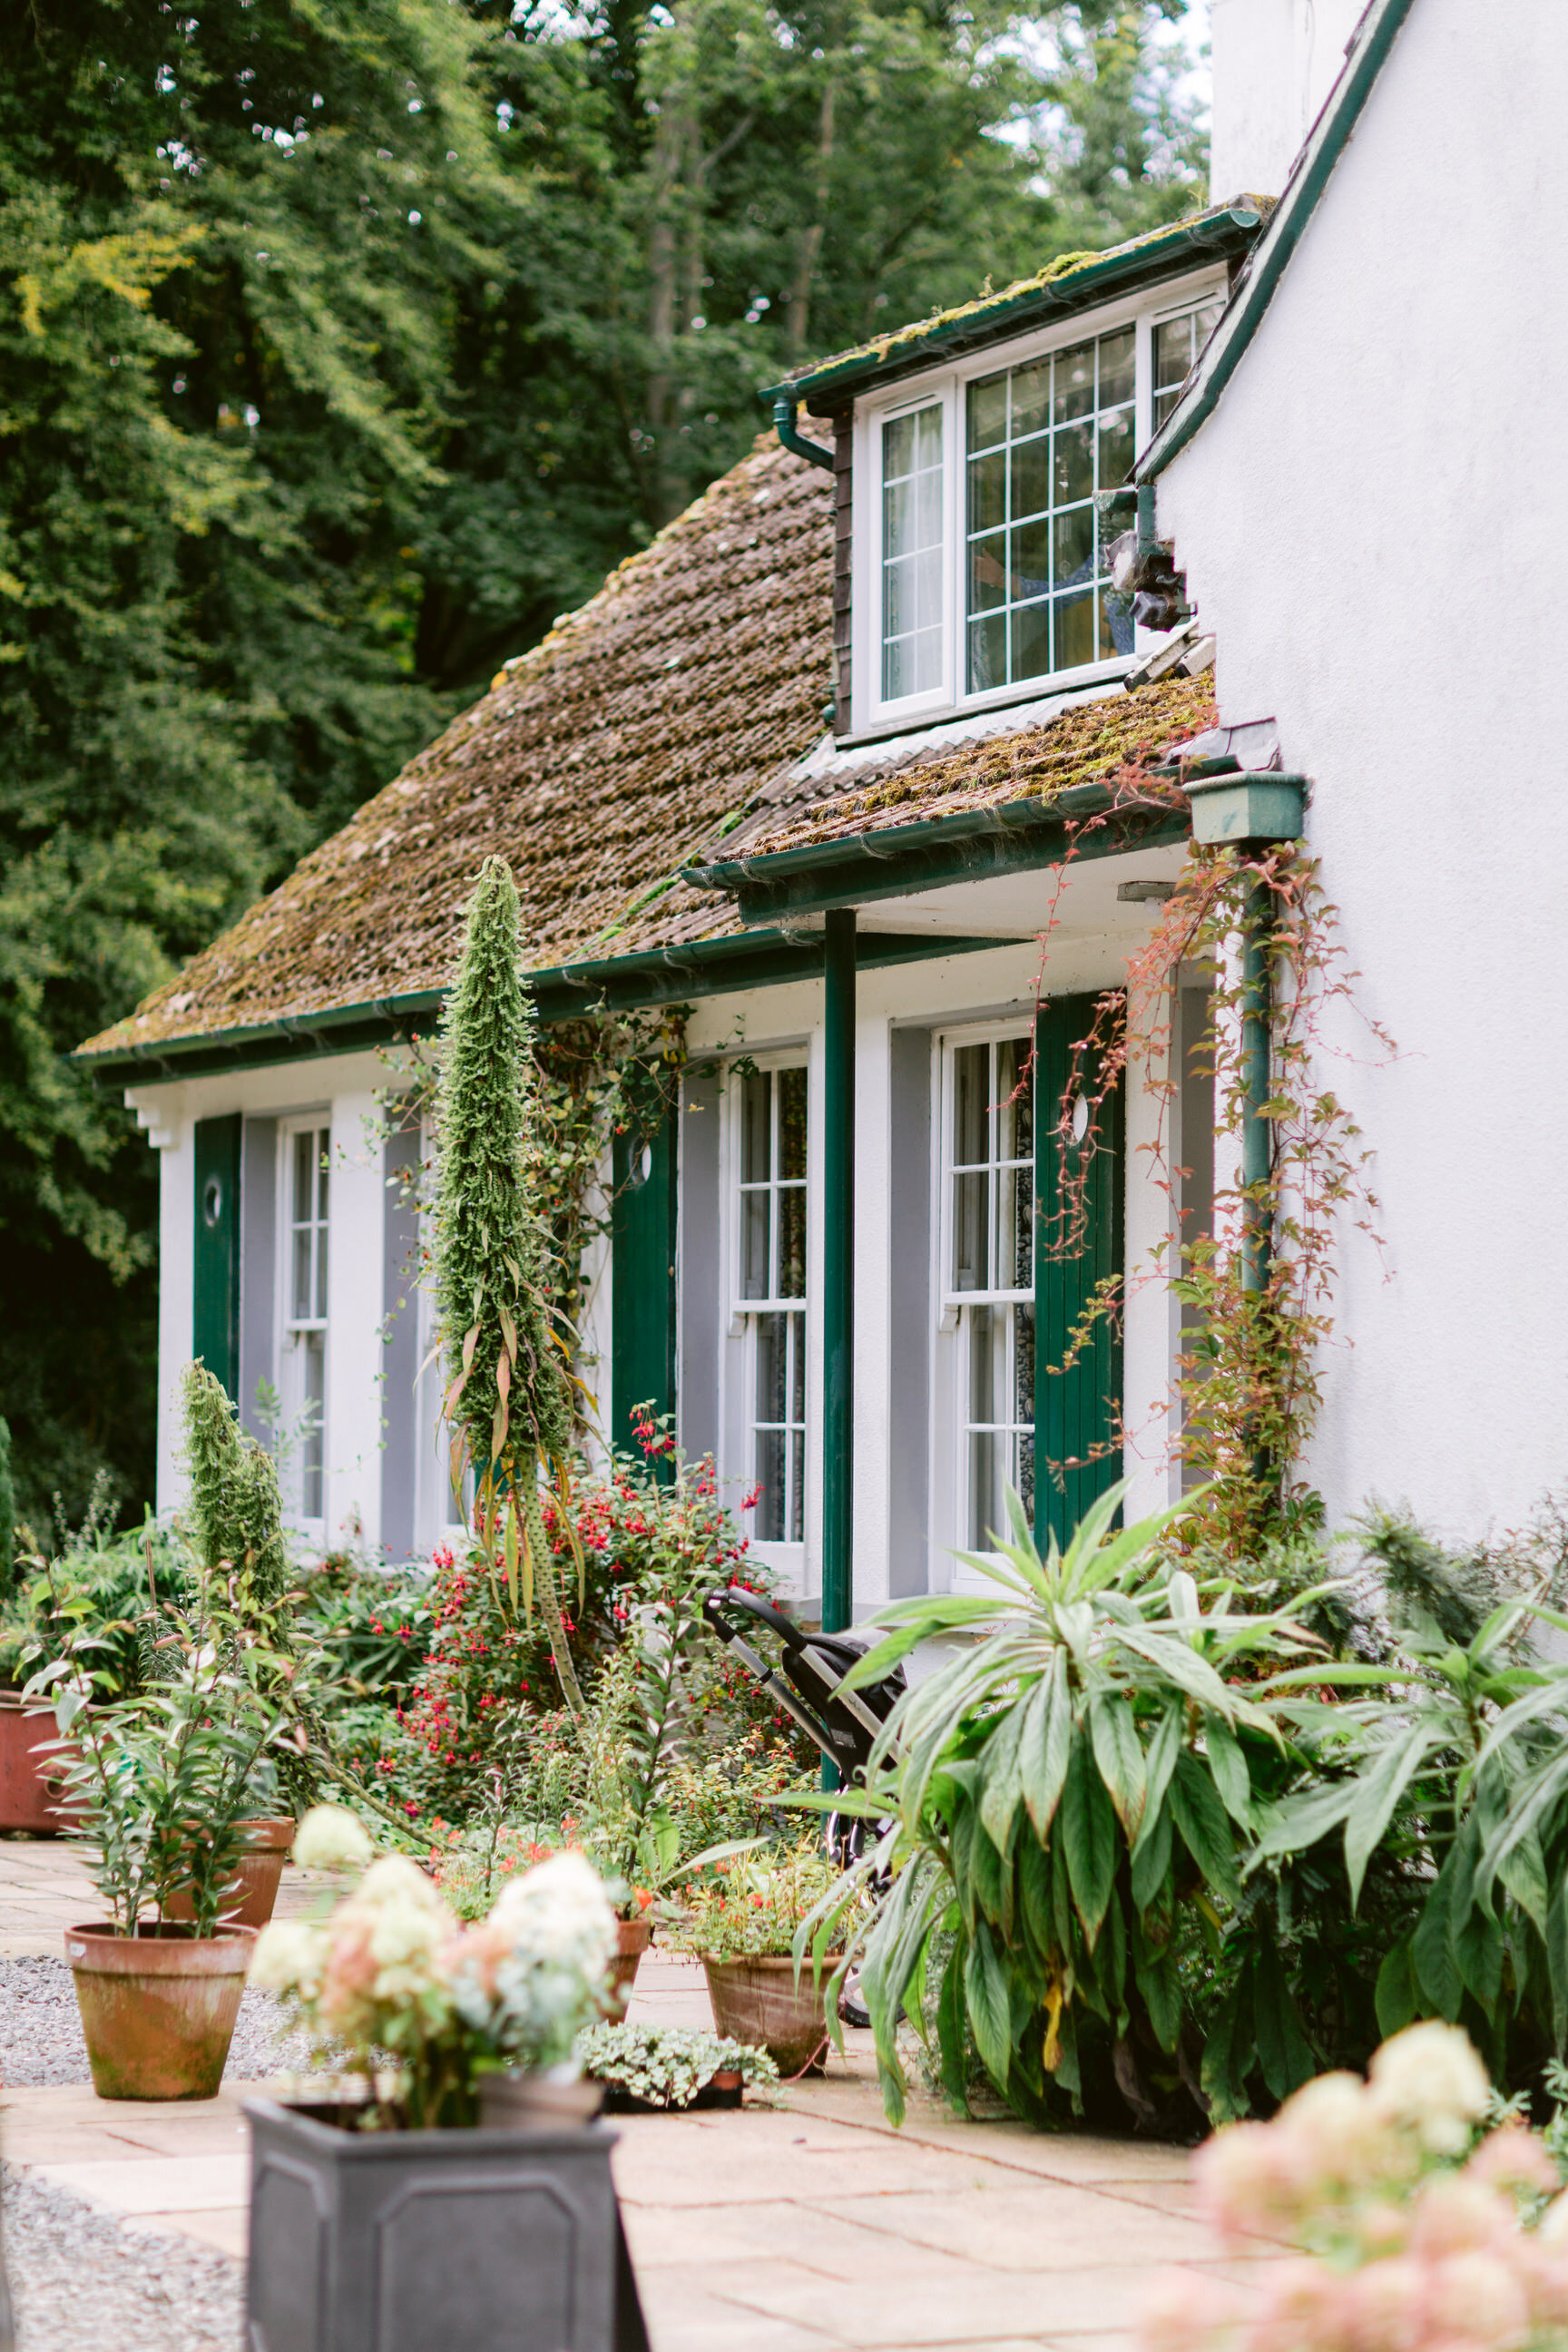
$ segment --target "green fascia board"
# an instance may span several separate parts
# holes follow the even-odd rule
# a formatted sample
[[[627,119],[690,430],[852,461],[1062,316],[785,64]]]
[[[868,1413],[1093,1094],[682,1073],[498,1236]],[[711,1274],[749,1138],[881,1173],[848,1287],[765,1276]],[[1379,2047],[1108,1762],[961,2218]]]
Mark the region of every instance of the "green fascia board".
[[[446,992],[435,989],[213,1033],[67,1056],[100,1084],[156,1084],[384,1048],[434,1033]],[[741,936],[552,967],[525,975],[542,1021],[550,1025],[595,1010],[627,1011],[821,977],[824,955],[823,940],[764,929]],[[976,952],[1009,943],[998,938],[868,932],[861,938],[858,962],[863,969],[887,968],[941,956]]]
[[[1257,242],[1237,292],[1208,342],[1181,398],[1132,469],[1136,483],[1152,483],[1207,421],[1256,333],[1364,107],[1415,0],[1373,0],[1348,65],[1309,138],[1284,192]]]
[[[766,404],[782,396],[803,402],[813,415],[829,415],[859,392],[892,383],[958,352],[970,351],[1089,310],[1210,260],[1235,259],[1248,251],[1258,234],[1263,215],[1251,205],[1239,204],[1210,211],[1089,260],[1025,291],[911,327],[882,344],[853,353],[765,389],[760,396]]]
[[[1190,822],[1185,805],[1128,802],[1103,785],[1071,788],[1047,805],[1035,799],[836,839],[795,849],[687,870],[694,886],[734,892],[744,921],[860,904],[1060,864],[1068,857],[1100,857],[1189,838]]]
[[[1185,788],[1191,800],[1193,840],[1200,845],[1239,845],[1246,842],[1295,841],[1303,835],[1306,779],[1301,776],[1261,772],[1235,774],[1189,781]]]

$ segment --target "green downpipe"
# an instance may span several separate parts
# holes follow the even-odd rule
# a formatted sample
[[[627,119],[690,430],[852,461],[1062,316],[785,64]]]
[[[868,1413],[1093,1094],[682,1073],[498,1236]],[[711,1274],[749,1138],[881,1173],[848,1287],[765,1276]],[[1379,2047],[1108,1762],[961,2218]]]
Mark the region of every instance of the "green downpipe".
[[[805,436],[799,430],[797,422],[798,405],[795,400],[786,395],[777,395],[773,402],[773,421],[778,438],[785,449],[828,471],[837,470],[834,452]]]
[[[827,910],[825,919],[824,1274],[823,1277],[824,1400],[822,1560],[822,1628],[826,1633],[845,1630],[852,1623],[853,1404],[853,1256],[855,1188],[855,1044],[858,919],[853,908]],[[824,1764],[824,1786],[837,1786],[831,1766]]]
[[[1241,1178],[1245,1202],[1242,1286],[1250,1293],[1264,1290],[1269,1278],[1272,1238],[1270,1204],[1259,1188],[1266,1186],[1271,1171],[1271,1125],[1264,1111],[1270,1097],[1271,965],[1269,952],[1270,894],[1266,884],[1255,881],[1248,889],[1242,962],[1242,1071],[1246,1110],[1242,1135]]]

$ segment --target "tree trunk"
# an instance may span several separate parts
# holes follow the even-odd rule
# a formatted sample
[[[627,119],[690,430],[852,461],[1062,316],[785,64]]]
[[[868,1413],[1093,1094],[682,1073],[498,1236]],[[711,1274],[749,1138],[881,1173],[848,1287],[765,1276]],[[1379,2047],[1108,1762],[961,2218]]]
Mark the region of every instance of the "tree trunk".
[[[823,242],[830,194],[830,179],[835,137],[836,84],[830,65],[821,99],[812,221],[796,236],[795,263],[785,315],[786,338],[792,357],[801,357],[806,344],[812,288]]]

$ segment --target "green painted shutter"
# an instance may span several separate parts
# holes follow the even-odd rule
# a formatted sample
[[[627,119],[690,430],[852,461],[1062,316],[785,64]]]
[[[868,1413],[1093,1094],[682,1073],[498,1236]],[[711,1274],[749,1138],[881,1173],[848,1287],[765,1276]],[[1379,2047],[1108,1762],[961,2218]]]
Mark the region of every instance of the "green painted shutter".
[[[1120,1322],[1100,1317],[1069,1366],[1061,1370],[1070,1338],[1100,1282],[1122,1272],[1125,1167],[1125,1094],[1121,1076],[1099,1113],[1097,1144],[1089,1162],[1080,1245],[1069,1257],[1052,1254],[1051,1243],[1063,1235],[1062,1204],[1063,1142],[1058,1128],[1074,1072],[1073,1047],[1092,1027],[1096,998],[1084,995],[1052,1001],[1043,1007],[1037,1024],[1035,1152],[1037,1207],[1035,1519],[1042,1548],[1051,1533],[1063,1544],[1095,1497],[1122,1475],[1119,1435],[1122,1369]],[[1085,1077],[1092,1092],[1097,1076],[1086,1058]]]
[[[197,1121],[195,1129],[194,1319],[192,1351],[220,1380],[233,1401],[238,1402],[238,1349],[239,1335],[241,1115],[234,1115]]]
[[[646,1128],[634,1127],[615,1137],[613,1148],[611,1412],[608,1433],[619,1449],[635,1444],[630,1418],[633,1407],[651,1401],[657,1414],[674,1413],[676,1403],[677,1103],[670,1099]],[[672,1465],[663,1460],[657,1465],[661,1478],[672,1475]]]

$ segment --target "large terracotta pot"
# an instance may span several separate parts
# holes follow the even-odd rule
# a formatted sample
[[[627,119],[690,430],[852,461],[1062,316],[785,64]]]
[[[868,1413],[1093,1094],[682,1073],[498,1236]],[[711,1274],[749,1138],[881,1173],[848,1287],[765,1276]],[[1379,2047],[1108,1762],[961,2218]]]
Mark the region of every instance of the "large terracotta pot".
[[[298,1830],[293,1817],[272,1819],[255,1819],[239,1823],[247,1843],[236,1869],[241,1895],[222,1915],[226,1924],[259,1929],[271,1919],[284,1866]],[[193,1913],[188,1891],[171,1896],[163,1916],[173,1922],[189,1922]]]
[[[59,1750],[48,1755],[36,1752],[41,1744],[58,1738],[53,1709],[45,1702],[24,1702],[17,1693],[0,1693],[0,1829],[39,1834],[58,1833],[65,1824],[57,1809],[64,1785],[59,1774]]]
[[[108,2099],[184,2100],[216,2097],[228,2053],[257,1931],[248,1927],[226,1930],[216,1937],[196,1939],[188,1928],[174,1924],[142,1927],[134,1937],[119,1935],[104,1922],[68,1929],[65,1951],[73,1974],[95,2091]]]
[[[619,2022],[625,2016],[641,1958],[650,1943],[653,1931],[652,1922],[645,1916],[635,1919],[617,1921],[618,1950],[612,1965],[609,1990],[605,2005],[606,2016],[613,2021]]]
[[[721,1960],[703,1956],[716,2032],[747,2045],[765,2048],[784,2076],[797,2074],[819,2061],[828,2043],[825,1989],[815,1981],[809,1959],[802,1968],[797,1981],[794,1958],[747,1958]]]

